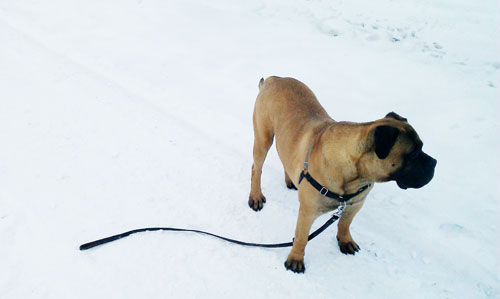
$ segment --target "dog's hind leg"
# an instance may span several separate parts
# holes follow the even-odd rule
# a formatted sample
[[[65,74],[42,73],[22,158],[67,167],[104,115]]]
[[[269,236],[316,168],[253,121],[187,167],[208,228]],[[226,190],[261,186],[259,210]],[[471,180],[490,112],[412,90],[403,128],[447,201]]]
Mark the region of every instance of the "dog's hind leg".
[[[258,211],[262,209],[266,199],[261,190],[261,181],[262,167],[268,152],[273,142],[274,135],[272,129],[267,126],[261,121],[259,121],[259,115],[254,111],[254,137],[253,156],[254,162],[252,166],[251,183],[251,189],[249,197],[248,204],[254,211]]]

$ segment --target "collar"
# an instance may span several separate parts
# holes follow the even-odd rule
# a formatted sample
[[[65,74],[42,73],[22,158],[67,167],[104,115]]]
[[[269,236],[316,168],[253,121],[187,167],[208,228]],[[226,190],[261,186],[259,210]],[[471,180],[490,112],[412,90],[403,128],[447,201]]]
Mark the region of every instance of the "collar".
[[[356,192],[352,194],[340,195],[336,193],[331,191],[327,188],[318,182],[309,174],[308,169],[308,160],[310,152],[314,143],[314,138],[307,151],[303,169],[300,175],[298,183],[299,185],[304,178],[305,178],[314,188],[320,192],[320,194],[326,197],[332,198],[341,202],[346,202],[351,199],[359,195],[371,186],[371,184],[362,187]]]

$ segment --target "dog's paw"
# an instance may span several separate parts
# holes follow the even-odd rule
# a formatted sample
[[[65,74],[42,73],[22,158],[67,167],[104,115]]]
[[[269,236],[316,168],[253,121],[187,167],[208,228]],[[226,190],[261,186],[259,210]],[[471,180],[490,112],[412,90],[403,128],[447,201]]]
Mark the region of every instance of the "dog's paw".
[[[257,196],[253,196],[251,195],[250,194],[248,203],[249,207],[255,211],[260,211],[263,207],[266,200],[265,196],[261,195]]]
[[[292,183],[294,182],[289,181],[291,182],[286,182],[286,185],[288,189],[292,189],[297,190],[297,187]]]
[[[337,236],[338,245],[340,249],[341,252],[345,254],[351,254],[353,255],[360,250],[360,248],[358,244],[352,240],[344,242],[342,242]]]
[[[285,262],[284,265],[287,270],[290,270],[296,273],[304,273],[305,271],[304,259],[298,260],[294,259],[289,257]]]

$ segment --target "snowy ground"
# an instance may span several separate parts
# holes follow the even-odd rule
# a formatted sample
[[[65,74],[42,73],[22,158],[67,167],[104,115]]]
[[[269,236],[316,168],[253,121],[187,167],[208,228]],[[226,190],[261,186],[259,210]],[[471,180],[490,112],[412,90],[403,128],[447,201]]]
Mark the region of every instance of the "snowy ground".
[[[500,5],[498,1],[431,0],[235,1],[226,0],[200,1],[126,0],[122,1],[4,0],[0,1],[0,298],[449,298],[499,298],[500,213],[499,196]],[[269,202],[259,214],[247,208],[253,136],[251,115],[259,78],[271,75],[292,76],[308,84],[334,119],[370,122],[393,110],[408,118],[425,142],[425,150],[438,159],[435,179],[421,190],[402,191],[393,183],[377,185],[352,225],[353,236],[363,249],[355,256],[344,256],[337,248],[334,228],[329,229],[307,246],[305,275],[296,275],[282,267],[289,249],[268,250],[240,247],[202,236],[178,233],[143,233],[83,253],[77,249],[81,243],[138,227],[171,226],[204,229],[238,239],[259,242],[279,242],[292,240],[298,208],[296,194],[284,188],[282,168],[273,149],[264,167],[263,190]],[[327,215],[314,225],[321,225]]]

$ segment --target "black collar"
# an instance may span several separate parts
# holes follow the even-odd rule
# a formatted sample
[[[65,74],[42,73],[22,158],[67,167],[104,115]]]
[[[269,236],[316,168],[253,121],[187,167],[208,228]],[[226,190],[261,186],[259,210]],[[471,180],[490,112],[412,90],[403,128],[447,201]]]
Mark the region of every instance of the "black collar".
[[[356,192],[352,194],[340,195],[336,193],[329,190],[318,182],[309,174],[308,169],[308,160],[309,154],[312,148],[314,140],[309,147],[307,152],[306,157],[304,164],[304,167],[300,175],[298,183],[300,184],[304,177],[315,189],[319,191],[321,195],[331,198],[335,199],[341,202],[345,202],[357,196],[363,192],[371,186],[371,184],[362,187]]]

